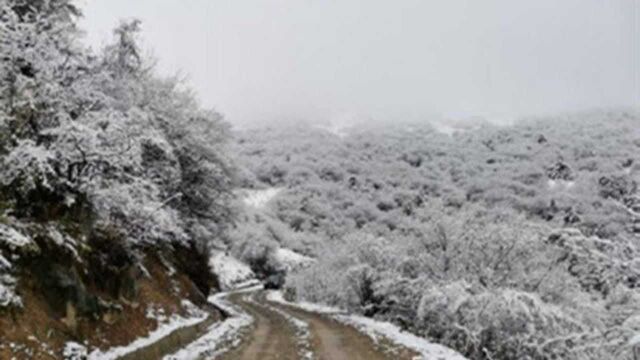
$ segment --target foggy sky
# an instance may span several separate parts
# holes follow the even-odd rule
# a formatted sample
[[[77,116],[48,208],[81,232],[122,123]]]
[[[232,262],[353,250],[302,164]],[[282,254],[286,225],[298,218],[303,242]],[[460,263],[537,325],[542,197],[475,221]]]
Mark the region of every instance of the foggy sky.
[[[350,114],[379,119],[418,119],[436,114],[453,117],[469,116],[506,117],[614,106],[638,106],[640,97],[640,35],[639,30],[640,0],[481,0],[316,1],[174,0],[79,0],[86,16],[82,22],[89,43],[97,47],[110,38],[112,29],[122,17],[142,19],[144,48],[153,50],[162,73],[170,74],[179,70],[186,75],[204,105],[215,108],[236,124],[276,119],[330,120]]]

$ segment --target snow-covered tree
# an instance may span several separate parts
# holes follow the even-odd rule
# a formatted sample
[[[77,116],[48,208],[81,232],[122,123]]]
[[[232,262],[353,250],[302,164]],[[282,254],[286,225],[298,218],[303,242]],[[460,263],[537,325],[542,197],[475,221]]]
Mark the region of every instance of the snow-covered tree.
[[[115,226],[134,242],[179,241],[197,241],[202,249],[207,241],[221,235],[231,217],[228,207],[231,185],[232,167],[224,152],[226,126],[218,113],[201,109],[192,95],[175,80],[157,78],[150,62],[141,55],[138,39],[141,23],[136,20],[124,22],[114,30],[114,41],[96,55],[81,46],[75,23],[77,9],[67,1],[39,1],[1,0],[0,52],[4,55],[0,61],[0,92],[0,126],[4,131],[0,141],[1,159],[0,182],[21,213],[39,217],[50,203],[63,203],[69,208],[81,202],[87,203],[101,224]]]

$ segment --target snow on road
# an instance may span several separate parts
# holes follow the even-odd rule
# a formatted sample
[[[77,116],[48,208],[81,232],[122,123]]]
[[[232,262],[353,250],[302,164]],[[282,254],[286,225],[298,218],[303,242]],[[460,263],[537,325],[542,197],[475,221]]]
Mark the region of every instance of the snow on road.
[[[402,330],[395,325],[388,322],[383,322],[361,316],[351,315],[337,315],[336,319],[342,322],[354,326],[362,332],[366,334],[376,341],[381,337],[387,338],[398,345],[404,346],[421,354],[423,360],[437,359],[448,360],[465,360],[465,357],[453,350],[441,345],[432,343],[423,338],[417,336]]]
[[[173,332],[181,328],[191,326],[203,321],[207,318],[207,313],[197,309],[191,316],[185,317],[174,315],[171,316],[166,323],[160,324],[158,328],[145,337],[137,339],[132,343],[125,346],[115,347],[104,351],[97,349],[91,352],[86,359],[91,360],[114,360],[155,343],[166,337]]]
[[[206,356],[213,358],[231,348],[237,346],[240,341],[239,335],[241,330],[252,324],[254,319],[248,314],[226,299],[231,295],[240,293],[256,291],[262,289],[261,285],[232,291],[219,293],[214,295],[209,298],[209,302],[215,305],[227,313],[230,317],[223,321],[213,324],[202,337],[175,353],[164,357],[164,360],[190,360],[199,358]]]
[[[314,360],[314,355],[312,349],[310,328],[308,323],[291,315],[284,311],[275,307],[267,305],[262,305],[267,307],[269,310],[277,313],[287,320],[294,328],[296,333],[296,339],[299,349],[300,359],[305,360]],[[252,300],[254,304],[258,305],[258,303]]]
[[[391,324],[344,313],[338,309],[305,303],[301,304],[286,302],[279,291],[264,292],[261,285],[247,288],[219,293],[210,297],[209,301],[230,315],[226,320],[211,325],[206,333],[194,342],[173,354],[165,356],[163,360],[188,360],[204,358],[211,359],[255,359],[258,355],[262,360],[289,359],[317,359],[380,360],[413,360],[417,359],[466,360],[462,356],[452,350],[400,330]],[[92,352],[88,359],[113,359],[130,352],[157,338],[160,334],[168,332],[166,327],[124,348],[111,349],[106,353]]]
[[[332,307],[304,302],[298,303],[293,303],[285,300],[281,291],[269,291],[267,294],[267,299],[272,302],[290,306],[298,307],[307,311],[327,315],[337,320],[342,323],[356,327],[359,331],[370,336],[376,343],[381,338],[390,340],[397,345],[403,346],[420,354],[423,360],[439,359],[444,360],[466,360],[465,357],[453,350],[439,344],[432,343],[425,339],[402,330],[395,325],[388,322],[379,321],[361,316],[351,315],[340,309]]]

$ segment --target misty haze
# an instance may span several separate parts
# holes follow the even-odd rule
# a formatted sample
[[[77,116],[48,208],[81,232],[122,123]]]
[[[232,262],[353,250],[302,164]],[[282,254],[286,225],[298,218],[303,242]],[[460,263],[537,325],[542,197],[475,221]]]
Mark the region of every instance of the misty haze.
[[[139,359],[306,360],[640,360],[640,2],[633,0],[340,1],[100,0],[0,0],[0,359],[131,360]]]

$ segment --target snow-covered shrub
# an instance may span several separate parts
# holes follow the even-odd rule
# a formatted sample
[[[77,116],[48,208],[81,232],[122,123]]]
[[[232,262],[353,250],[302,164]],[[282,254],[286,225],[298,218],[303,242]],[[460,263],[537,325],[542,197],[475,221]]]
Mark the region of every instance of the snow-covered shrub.
[[[8,307],[17,307],[22,306],[22,299],[16,292],[17,280],[15,276],[15,270],[14,265],[11,260],[12,256],[17,254],[22,250],[26,248],[33,248],[35,245],[33,241],[29,236],[25,235],[10,223],[6,224],[0,223],[0,309]]]
[[[433,288],[425,292],[418,310],[418,318],[425,335],[435,338],[466,353],[472,358],[503,359],[512,359],[565,358],[582,359],[584,355],[590,353],[602,355],[609,349],[601,349],[602,344],[588,343],[599,336],[598,326],[603,320],[593,310],[550,304],[543,301],[535,294],[509,289],[503,289],[475,291],[466,283],[453,283],[448,285]]]
[[[228,231],[230,240],[233,244],[232,252],[237,258],[250,265],[253,270],[260,275],[264,275],[274,271],[269,260],[269,256],[274,250],[278,248],[278,243],[274,240],[265,235],[265,229],[264,224],[253,224],[249,223],[244,226]]]
[[[613,240],[601,238],[594,236],[586,236],[576,229],[564,229],[556,231],[549,235],[547,242],[557,247],[564,252],[567,262],[563,265],[570,276],[574,277],[585,290],[600,293],[604,298],[620,285],[636,289],[640,276],[640,263],[638,259],[640,250],[632,241],[621,239]]]
[[[1,269],[0,271],[0,309],[7,307],[11,307],[22,306],[22,300],[19,295],[16,294],[15,290],[16,282],[16,278],[8,274],[3,274]]]
[[[628,176],[602,176],[598,181],[600,188],[600,195],[604,198],[612,198],[617,200],[621,200],[625,197],[632,194],[636,193],[638,186],[637,182]]]
[[[376,307],[378,301],[374,293],[374,287],[380,278],[378,271],[384,268],[392,267],[390,249],[384,239],[378,238],[365,234],[353,234],[342,242],[333,244],[322,249],[318,254],[319,261],[296,273],[292,274],[289,284],[300,297],[313,301],[337,305],[359,312],[366,312]],[[341,250],[335,252],[335,247]]]
[[[111,224],[121,229],[125,229],[125,233],[131,242],[138,242],[152,244],[157,242],[184,241],[186,237],[178,212],[162,203],[157,195],[158,189],[151,183],[142,179],[137,179],[135,183],[129,184],[120,184],[116,183],[108,187],[95,191],[92,195],[91,199],[97,213],[107,224]]]
[[[230,290],[240,284],[245,283],[250,280],[255,279],[255,274],[248,265],[229,255],[223,252],[216,252],[218,253],[213,253],[209,262],[213,272],[216,276],[222,290]]]
[[[287,277],[287,292],[295,295],[297,299],[303,299],[308,301],[336,306],[346,307],[353,301],[349,301],[349,295],[345,290],[344,272],[343,274],[344,267],[336,263],[330,266],[324,258],[321,258],[322,265],[318,264],[304,269]]]
[[[274,269],[280,270],[289,273],[298,271],[311,265],[316,260],[312,258],[287,248],[279,247],[279,248],[272,250],[269,255],[269,262]]]
[[[200,106],[189,89],[177,78],[160,78],[149,59],[142,56],[138,40],[141,23],[136,20],[124,22],[114,30],[113,40],[97,52],[83,46],[77,22],[80,13],[73,0],[0,0],[0,181],[0,258],[0,280],[0,307],[19,302],[15,292],[22,284],[18,274],[28,274],[43,285],[42,291],[56,312],[65,311],[58,304],[69,300],[80,309],[78,316],[97,317],[96,293],[118,300],[120,296],[133,297],[142,254],[161,252],[205,294],[215,285],[208,267],[209,248],[223,243],[224,234],[235,215],[231,210],[234,166],[225,152],[229,130],[221,115]],[[26,241],[40,250],[24,256],[13,249]],[[54,289],[68,287],[74,290],[56,294]]]
[[[416,235],[381,238],[362,233],[326,243],[328,248],[318,253],[319,262],[287,279],[289,292],[302,299],[336,305],[350,310],[396,322],[406,328],[451,346],[476,359],[542,359],[551,358],[582,359],[605,359],[630,337],[633,327],[623,325],[632,315],[637,305],[634,288],[624,284],[624,277],[613,278],[600,274],[593,277],[618,285],[616,295],[606,297],[583,285],[582,278],[573,273],[577,261],[593,266],[612,256],[592,251],[591,261],[577,252],[572,253],[548,240],[548,229],[519,216],[499,211],[488,212],[480,207],[466,207],[453,212],[432,202],[431,207],[420,215],[425,221]],[[623,262],[628,272],[632,267],[630,260]]]
[[[59,180],[54,168],[55,162],[55,154],[41,146],[37,146],[34,141],[27,139],[19,141],[16,147],[2,160],[2,169],[0,173],[0,179],[2,179],[2,185],[6,187],[13,187],[20,195],[25,196],[30,192],[35,190],[40,186],[48,190],[54,190]]]

